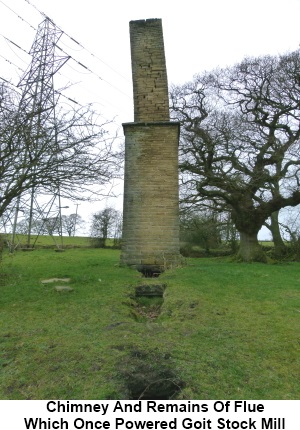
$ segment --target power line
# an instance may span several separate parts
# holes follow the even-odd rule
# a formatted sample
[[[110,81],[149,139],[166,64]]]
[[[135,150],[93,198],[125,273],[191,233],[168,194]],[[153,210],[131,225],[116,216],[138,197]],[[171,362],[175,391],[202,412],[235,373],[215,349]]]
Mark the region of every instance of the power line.
[[[28,22],[28,21],[23,18],[16,12],[10,7],[1,0],[0,1],[1,3],[12,12],[21,20],[30,26],[30,28],[34,30],[34,31],[38,30],[33,26]]]
[[[77,105],[81,108],[85,108],[87,106],[85,106],[74,99],[71,98],[65,95],[61,92],[57,90],[54,90],[54,93],[60,97],[62,97],[71,102]],[[0,79],[16,89],[21,95],[20,88],[20,87],[14,84],[1,76],[0,75]],[[111,120],[99,113],[98,115],[104,119],[106,121],[115,124],[119,126],[119,125],[115,120]],[[12,64],[16,67],[18,67],[2,56],[0,55],[3,58],[8,62]],[[116,107],[105,100],[105,102],[110,104],[111,106],[115,108]],[[85,88],[84,87],[85,91],[90,92],[90,91]],[[24,74],[25,72],[25,71],[19,68]],[[102,104],[102,106],[106,106],[104,105]]]
[[[28,55],[30,55],[27,51],[15,42],[3,35],[1,36],[8,42],[12,44],[22,51]],[[55,89],[55,93],[60,95],[66,99],[82,107],[84,106],[72,98],[66,96],[60,92],[56,90]],[[89,71],[87,72],[95,74],[86,66],[72,57],[69,57],[74,61],[81,67]],[[16,67],[23,73],[25,73],[25,71],[15,64],[10,61],[4,57],[0,55],[1,57],[5,59],[5,61]],[[107,104],[114,108],[118,109],[118,107],[113,104],[105,99],[104,100],[102,96],[100,98]],[[69,78],[60,72],[58,72],[59,74],[63,76],[67,79],[69,80]],[[83,87],[86,92],[92,93],[91,91],[84,87]],[[67,62],[67,66],[70,67],[78,73],[78,71],[74,69]],[[55,46],[57,47],[63,52],[68,55],[67,53],[56,45]],[[96,77],[107,83],[105,80],[98,76]],[[103,103],[102,106],[106,106]],[[108,118],[102,117],[106,119]],[[74,82],[71,83],[75,84]]]
[[[54,90],[54,91],[56,94],[65,98],[73,103],[74,103],[82,107],[84,107],[84,106],[80,104],[80,103],[73,99],[70,99],[72,98],[66,96],[62,93],[60,91]],[[0,80],[1,79],[9,84],[15,88],[20,92],[20,87],[12,83],[6,79],[0,76]],[[25,71],[17,66],[13,63],[11,62],[1,55],[0,56],[3,58],[8,62],[16,67],[23,73],[25,73]]]
[[[65,51],[60,47],[57,45],[55,46],[65,54],[71,57],[69,58],[71,59],[80,66],[87,70],[88,71],[102,81],[106,82],[109,85],[124,95],[129,98],[131,98],[130,96],[108,81],[103,78],[95,72],[85,65],[71,56]],[[28,0],[24,0],[26,1]]]
[[[17,91],[20,95],[21,91],[20,93],[20,88],[19,88],[16,86],[11,82],[1,76],[0,75],[0,79],[5,82],[12,87],[15,87],[13,88],[15,92],[17,89]],[[3,106],[2,107],[3,109]]]
[[[71,40],[76,44],[86,51],[93,57],[95,58],[117,74],[128,82],[131,82],[121,74],[98,57],[85,47],[78,41],[63,30],[63,29],[56,25],[52,19],[28,0],[25,0],[26,2],[45,18],[51,21],[53,25],[54,25],[64,34]],[[84,68],[88,71],[94,75],[99,79],[105,82],[113,88],[127,97],[131,99],[131,96],[126,93],[105,79],[85,65],[68,54],[63,49],[56,45],[58,49],[59,49],[67,55],[69,55],[73,61],[74,61],[80,66]],[[37,29],[27,21],[11,8],[5,4],[2,0],[0,2],[12,12],[20,19],[28,24],[33,30],[37,31]],[[21,48],[15,43],[10,41],[12,43],[23,51],[27,53],[28,52]],[[5,39],[9,40],[8,38]]]
[[[19,46],[19,45],[8,38],[6,36],[2,35],[3,38],[10,43],[14,45],[22,51],[28,55],[30,55],[25,49]]]
[[[67,45],[67,43],[62,41],[61,39],[60,42],[60,43],[69,49],[76,52],[81,52],[84,48],[81,47],[81,46],[77,49],[74,48],[74,47]],[[66,34],[65,32],[64,34]]]
[[[12,65],[18,69],[23,73],[25,72],[25,71],[11,61],[6,58],[0,54],[0,58],[1,57],[7,62],[11,65]]]
[[[125,96],[131,99],[130,96],[108,81],[104,79],[97,73],[87,66],[82,62],[71,56],[64,50],[56,44],[55,46],[65,54],[69,56],[79,67],[87,71],[88,74],[92,74],[98,79],[104,82]],[[2,36],[5,40],[7,42],[28,55],[31,55],[28,51],[23,48],[19,44],[2,34]],[[58,27],[56,25],[51,19],[47,17],[47,19],[51,22],[53,26],[57,27],[62,34],[66,34],[70,39],[83,49],[87,51],[81,44]],[[77,105],[82,106],[81,104],[72,98],[66,96],[59,91],[55,90],[55,93],[60,95],[64,98]],[[1,55],[4,60],[15,67],[23,73],[25,73],[24,70],[11,61]],[[114,108],[118,111],[121,111],[118,107],[104,99],[101,95],[99,99],[103,99],[104,102]],[[47,16],[43,12],[39,10],[27,0],[24,0],[29,4],[37,10],[42,16]],[[10,8],[1,0],[0,1],[3,4],[16,15],[20,17],[15,11]],[[83,89],[91,93],[92,92],[85,88]],[[32,29],[35,27],[30,25]],[[76,73],[80,73],[77,69]],[[72,68],[70,64],[67,65]],[[13,53],[17,56],[15,52]],[[93,53],[92,55],[95,57]]]
[[[15,85],[11,84],[11,82],[10,82],[4,78],[0,76],[0,80],[1,79],[7,83],[13,86]]]
[[[67,33],[61,28],[59,29],[71,40],[76,44],[86,51],[93,57],[95,58],[117,74],[125,80],[130,83],[132,82],[115,69],[101,59],[78,41]],[[46,14],[28,0],[24,0],[44,17],[46,17],[50,19]]]
[[[27,56],[31,56],[30,55],[26,50],[22,48],[17,44],[8,38],[3,35],[2,36],[5,40],[5,41],[9,48],[18,59],[27,66],[28,62],[21,58],[15,50],[14,47],[15,47],[25,53],[26,53]]]
[[[81,43],[77,41],[72,37],[65,32],[63,33],[68,37],[74,42],[79,45],[82,49],[86,50],[91,56],[95,58],[99,61],[101,62],[107,67],[113,71],[125,80],[130,83],[132,82],[127,78],[121,74],[116,70],[101,59],[98,56],[94,54],[88,49],[81,44]]]
[[[56,94],[79,106],[82,108],[85,108],[85,106],[73,99],[64,95],[64,94],[56,90],[54,90],[55,94]],[[0,75],[0,79],[16,89],[20,94],[20,88],[9,81],[1,76]],[[101,114],[97,114],[101,117],[106,121],[109,123],[111,123],[115,124],[119,126],[119,125],[115,120],[111,120],[107,118],[103,115]]]
[[[55,46],[81,67],[87,70],[88,74],[92,74],[102,81],[108,84],[112,87],[116,89],[117,91],[121,92],[128,97],[128,95],[120,90],[112,84],[111,84],[93,71],[81,62],[77,60],[57,45],[55,45]],[[20,50],[28,55],[31,55],[27,51],[18,44],[2,34],[2,37],[8,42],[12,44]],[[100,98],[101,98],[108,104],[113,107],[119,109],[114,105],[106,100],[101,96]],[[74,100],[67,97],[60,93],[63,97],[67,98],[71,101],[77,103],[75,104],[80,104]],[[71,68],[78,73],[79,73],[79,71],[72,68],[70,64],[68,63],[67,62],[67,66]],[[70,79],[64,75],[60,72],[58,73],[64,76],[68,79]],[[86,92],[87,91],[91,93],[91,91],[84,88]],[[19,68],[23,73],[24,73],[24,70],[23,70]],[[17,67],[19,66],[14,65]],[[10,60],[5,60],[8,61]]]

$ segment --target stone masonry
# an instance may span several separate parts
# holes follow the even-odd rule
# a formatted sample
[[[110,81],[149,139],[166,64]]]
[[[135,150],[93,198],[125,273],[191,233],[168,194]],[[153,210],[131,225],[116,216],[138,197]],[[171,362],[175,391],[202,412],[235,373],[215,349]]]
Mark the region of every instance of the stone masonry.
[[[169,103],[166,64],[165,58],[163,37],[162,22],[160,19],[147,19],[149,20],[130,21],[130,36],[131,46],[132,68],[134,103],[134,122],[165,121],[169,121]]]
[[[170,121],[169,110],[167,75],[163,40],[162,23],[160,19],[149,19],[130,22],[130,33],[134,102],[134,122],[123,124],[125,139],[125,170],[124,193],[123,222],[123,239],[121,257],[121,264],[132,266],[145,273],[161,272],[180,263],[179,242],[178,166],[178,155],[179,123]]]

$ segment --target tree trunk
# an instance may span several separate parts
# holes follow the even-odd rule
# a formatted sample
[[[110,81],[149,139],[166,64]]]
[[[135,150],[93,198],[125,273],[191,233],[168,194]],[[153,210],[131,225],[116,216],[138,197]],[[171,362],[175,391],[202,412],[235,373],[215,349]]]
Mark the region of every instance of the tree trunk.
[[[279,257],[284,256],[286,253],[287,248],[281,236],[278,219],[279,211],[278,211],[271,213],[271,220],[270,229],[272,234],[275,250],[275,255]]]
[[[238,255],[238,259],[244,262],[261,262],[266,263],[267,261],[266,256],[263,251],[262,247],[258,244],[257,233],[252,233],[240,232],[240,245]]]

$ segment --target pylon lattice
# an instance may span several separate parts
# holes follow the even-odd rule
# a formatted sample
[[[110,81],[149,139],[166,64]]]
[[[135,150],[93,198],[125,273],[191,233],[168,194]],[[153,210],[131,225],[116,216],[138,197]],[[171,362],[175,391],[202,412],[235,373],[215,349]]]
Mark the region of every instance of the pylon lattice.
[[[26,166],[26,157],[32,156],[39,148],[40,140],[47,129],[47,125],[50,121],[55,123],[55,109],[58,98],[58,94],[54,89],[54,84],[53,80],[54,76],[70,57],[57,55],[56,50],[57,44],[63,33],[47,16],[44,21],[38,26],[37,32],[32,46],[30,52],[32,59],[30,66],[21,79],[18,86],[22,91],[19,107],[19,122],[26,125],[26,140],[30,143],[24,157],[24,161]],[[60,226],[59,232],[61,233],[61,207],[59,186],[53,186],[53,195],[47,197],[48,201],[39,202],[40,198],[39,191],[32,187],[30,194],[23,195],[17,200],[15,214],[13,222],[13,232],[12,243],[14,244],[19,210],[29,212],[28,227],[27,247],[30,247],[31,232],[34,220],[44,220],[52,216],[54,211]],[[50,145],[57,145],[57,135],[51,136]],[[22,144],[23,135],[19,144]]]

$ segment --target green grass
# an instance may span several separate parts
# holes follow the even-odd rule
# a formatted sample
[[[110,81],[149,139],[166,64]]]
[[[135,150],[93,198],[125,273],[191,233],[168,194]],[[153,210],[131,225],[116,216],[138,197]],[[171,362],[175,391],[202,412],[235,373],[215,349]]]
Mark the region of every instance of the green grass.
[[[74,247],[90,247],[90,241],[89,237],[83,237],[75,236],[77,237],[70,236],[66,236],[60,237],[58,236],[36,235],[32,234],[30,238],[30,245],[36,248],[54,248],[62,245],[67,248]],[[21,234],[17,234],[15,239],[15,243],[18,244],[19,249],[27,245],[27,235]],[[6,240],[11,240],[11,234],[2,235]]]
[[[225,259],[187,259],[187,266],[164,273],[160,278],[146,279],[132,269],[119,267],[119,250],[73,249],[60,254],[49,249],[30,252],[18,252],[14,255],[4,254],[2,280],[0,284],[0,399],[122,399],[128,396],[125,373],[134,375],[136,361],[139,357],[151,366],[163,363],[171,368],[183,383],[176,399],[299,399],[300,393],[300,263],[291,263],[272,265],[235,263]],[[134,287],[142,283],[163,283],[167,284],[160,315],[156,318],[134,318]],[[53,284],[42,285],[41,280],[52,277],[71,277],[72,293],[57,293]]]

